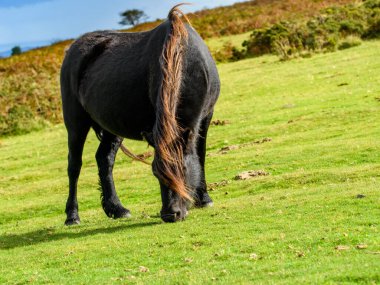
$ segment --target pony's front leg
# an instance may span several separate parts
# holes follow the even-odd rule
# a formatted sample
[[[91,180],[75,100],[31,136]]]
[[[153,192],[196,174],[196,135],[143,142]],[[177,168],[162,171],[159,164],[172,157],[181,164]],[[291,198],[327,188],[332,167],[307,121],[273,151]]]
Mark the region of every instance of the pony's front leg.
[[[88,126],[83,126],[82,128],[70,129],[68,127],[68,144],[69,148],[68,163],[69,189],[69,193],[67,201],[65,210],[67,217],[65,221],[65,225],[70,225],[79,224],[80,220],[78,211],[77,192],[77,185],[80,172],[82,164],[82,155],[84,143],[88,132],[90,127]]]
[[[108,217],[117,218],[124,218],[130,217],[130,211],[123,207],[116,192],[112,173],[116,154],[122,142],[122,138],[116,136],[105,131],[104,130],[99,147],[96,154],[96,158],[98,166],[100,182],[102,193],[102,206],[105,212]]]
[[[205,168],[206,146],[206,141],[208,129],[212,118],[212,113],[207,116],[207,117],[203,119],[200,126],[199,135],[197,143],[197,152],[199,164],[199,177],[200,181],[196,188],[194,200],[194,205],[197,207],[208,207],[213,206],[213,202],[207,191],[207,186],[205,174]]]

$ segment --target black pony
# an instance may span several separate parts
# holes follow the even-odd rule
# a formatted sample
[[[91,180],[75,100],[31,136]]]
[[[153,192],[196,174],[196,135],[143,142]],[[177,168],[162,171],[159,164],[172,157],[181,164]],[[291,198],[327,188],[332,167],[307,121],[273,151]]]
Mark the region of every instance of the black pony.
[[[219,95],[220,83],[215,63],[202,39],[189,24],[184,24],[181,18],[186,18],[176,5],[170,10],[167,21],[150,31],[138,33],[127,33],[108,31],[93,32],[84,35],[72,44],[65,57],[61,71],[61,89],[64,120],[68,134],[68,160],[69,194],[66,206],[66,225],[79,223],[77,196],[77,183],[81,168],[83,147],[90,127],[94,129],[100,141],[96,155],[102,192],[102,206],[108,217],[118,218],[131,216],[129,210],[123,207],[116,193],[112,173],[116,153],[121,146],[123,138],[145,140],[156,149],[152,169],[160,184],[162,201],[161,218],[166,222],[174,222],[185,218],[189,200],[199,207],[212,206],[212,201],[207,192],[204,171],[207,132],[212,116],[215,103]]]

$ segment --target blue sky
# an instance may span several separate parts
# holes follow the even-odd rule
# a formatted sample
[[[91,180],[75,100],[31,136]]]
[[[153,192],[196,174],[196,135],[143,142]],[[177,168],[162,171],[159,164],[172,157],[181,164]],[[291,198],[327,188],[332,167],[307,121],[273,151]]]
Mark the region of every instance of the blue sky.
[[[149,16],[149,20],[154,20],[157,18],[165,18],[170,8],[174,5],[180,2],[185,2],[180,0],[71,0],[0,0],[0,51],[8,50],[14,46],[19,45],[23,47],[45,45],[54,41],[75,38],[86,32],[104,29],[120,29],[121,27],[118,23],[120,20],[120,12],[130,9],[138,9],[142,10]],[[229,5],[240,0],[192,0],[193,5],[183,7],[184,12],[189,12],[202,9],[225,5]]]

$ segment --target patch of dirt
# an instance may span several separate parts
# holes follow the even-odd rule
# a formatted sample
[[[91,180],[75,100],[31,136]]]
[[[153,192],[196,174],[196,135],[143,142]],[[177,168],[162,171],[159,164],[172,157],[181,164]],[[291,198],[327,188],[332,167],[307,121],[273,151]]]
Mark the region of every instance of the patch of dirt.
[[[259,258],[259,256],[255,253],[251,253],[249,257],[249,259],[254,260],[260,259]]]
[[[371,254],[380,255],[380,251],[376,252],[377,251],[366,251],[366,253]]]
[[[149,268],[148,268],[144,266],[139,266],[139,271],[142,272],[149,272]]]
[[[239,145],[233,145],[229,146],[223,147],[219,150],[219,153],[225,154],[229,151],[234,150],[236,150],[240,148]]]
[[[334,248],[339,251],[349,250],[351,248],[349,246],[343,245],[339,245]]]
[[[362,249],[366,249],[369,247],[365,244],[360,244],[356,245],[356,248],[361,250]]]
[[[270,138],[266,137],[264,138],[250,142],[238,145],[232,145],[223,147],[220,149],[215,153],[207,153],[207,156],[211,157],[220,155],[221,154],[227,154],[229,151],[234,150],[240,149],[246,147],[256,144],[260,144],[268,142],[270,142],[273,140]]]
[[[294,104],[286,104],[281,107],[284,109],[290,109],[296,107],[296,105]]]
[[[210,125],[215,126],[223,126],[231,123],[229,122],[231,121],[226,120],[222,120],[216,119],[218,120],[213,120],[210,124]]]
[[[269,173],[263,170],[249,170],[251,171],[246,171],[239,174],[233,179],[238,180],[246,180],[251,179],[255,177],[262,176],[268,176],[269,174]]]
[[[297,251],[296,254],[296,256],[300,258],[305,256],[305,253],[302,251]]]
[[[268,142],[270,142],[273,140],[270,138],[265,137],[265,138],[258,140],[253,142],[253,144],[260,144]]]
[[[208,191],[214,191],[218,188],[223,187],[229,184],[231,182],[227,180],[223,180],[219,182],[210,183],[207,185]]]
[[[273,140],[270,138],[264,137],[266,138],[264,138],[247,143],[246,143],[239,145],[232,145],[224,147],[221,148],[218,152],[218,153],[222,154],[226,154],[228,152],[232,150],[235,150],[250,146],[256,144],[262,144],[267,142],[271,142]]]

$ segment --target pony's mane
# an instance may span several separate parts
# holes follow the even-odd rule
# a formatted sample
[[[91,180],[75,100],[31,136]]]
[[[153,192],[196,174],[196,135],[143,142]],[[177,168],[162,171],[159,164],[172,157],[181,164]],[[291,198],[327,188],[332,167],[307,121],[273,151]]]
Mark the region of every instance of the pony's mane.
[[[189,20],[178,7],[186,3],[182,3],[173,7],[169,12],[168,17],[170,24],[170,31],[168,35],[160,58],[160,62],[162,75],[162,81],[156,105],[156,123],[153,131],[156,149],[156,158],[154,161],[155,174],[162,179],[164,183],[181,197],[192,201],[192,199],[185,181],[183,147],[183,141],[182,137],[183,131],[177,120],[176,114],[180,99],[180,91],[182,79],[184,44],[187,42],[188,36],[187,30],[181,18]]]

